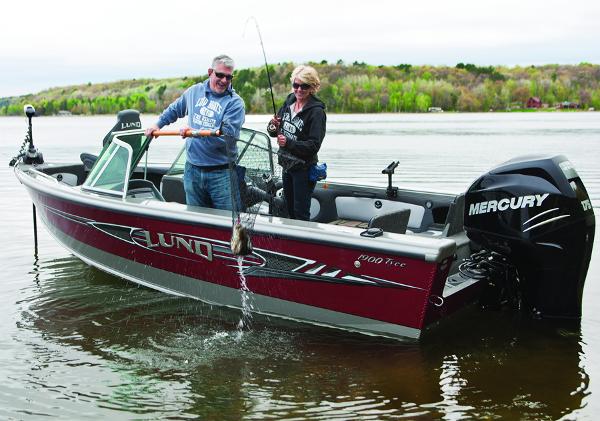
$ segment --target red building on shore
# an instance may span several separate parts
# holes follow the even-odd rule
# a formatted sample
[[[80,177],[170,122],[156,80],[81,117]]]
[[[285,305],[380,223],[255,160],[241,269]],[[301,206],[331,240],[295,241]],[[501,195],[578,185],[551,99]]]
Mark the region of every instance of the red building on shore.
[[[527,102],[526,105],[527,108],[541,108],[542,106],[542,101],[537,97],[530,97]]]

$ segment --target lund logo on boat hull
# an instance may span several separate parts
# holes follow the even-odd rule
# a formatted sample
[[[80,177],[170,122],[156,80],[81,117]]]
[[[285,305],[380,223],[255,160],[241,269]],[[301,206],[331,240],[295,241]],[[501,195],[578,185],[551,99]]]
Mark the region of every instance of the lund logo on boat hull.
[[[158,232],[154,235],[146,230],[141,230],[136,232],[137,235],[132,239],[138,244],[151,249],[162,248],[181,250],[184,250],[188,252],[201,257],[209,261],[213,261],[213,252],[212,245],[208,242],[200,240],[196,238],[183,236],[171,233],[167,234]]]
[[[544,201],[549,195],[549,193],[520,196],[498,200],[494,200],[486,201],[470,204],[469,211],[469,215],[481,214],[504,211],[510,209],[516,209],[528,207],[540,207]]]

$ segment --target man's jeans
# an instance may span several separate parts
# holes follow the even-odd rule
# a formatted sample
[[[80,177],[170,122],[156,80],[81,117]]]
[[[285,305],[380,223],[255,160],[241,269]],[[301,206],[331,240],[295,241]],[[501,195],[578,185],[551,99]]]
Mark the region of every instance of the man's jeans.
[[[184,177],[184,187],[186,195],[186,201],[188,205],[216,208],[217,209],[232,210],[232,199],[229,169],[211,170],[205,170],[187,162],[185,166]],[[236,210],[240,210],[239,188],[236,186],[234,190],[237,201]]]

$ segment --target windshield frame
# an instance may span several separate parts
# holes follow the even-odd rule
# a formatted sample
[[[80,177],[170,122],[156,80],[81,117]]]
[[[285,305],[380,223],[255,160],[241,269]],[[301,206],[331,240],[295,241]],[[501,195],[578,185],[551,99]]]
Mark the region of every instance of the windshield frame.
[[[133,148],[127,143],[114,137],[112,140],[103,150],[82,186],[82,190],[91,191],[106,194],[113,196],[119,196],[123,199],[126,198],[131,171],[133,152]],[[117,190],[100,187],[96,187],[97,183],[102,180],[102,176],[106,174],[107,171],[111,169],[111,165],[118,156],[119,148],[123,148],[127,152],[126,169],[123,171],[124,177],[121,189]],[[111,155],[106,159],[101,159],[107,154]]]

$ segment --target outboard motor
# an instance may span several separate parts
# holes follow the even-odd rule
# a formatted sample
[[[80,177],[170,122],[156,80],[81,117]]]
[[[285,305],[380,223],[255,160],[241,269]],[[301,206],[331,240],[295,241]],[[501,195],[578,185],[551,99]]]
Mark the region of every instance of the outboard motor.
[[[468,237],[490,253],[486,260],[496,260],[495,268],[503,260],[512,267],[505,272],[516,272],[521,306],[533,312],[534,316],[549,318],[580,318],[583,288],[591,256],[595,229],[595,217],[587,191],[572,164],[563,155],[553,156],[528,156],[516,158],[500,165],[482,176],[471,185],[465,196],[464,226]]]

